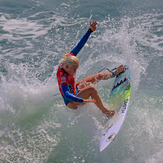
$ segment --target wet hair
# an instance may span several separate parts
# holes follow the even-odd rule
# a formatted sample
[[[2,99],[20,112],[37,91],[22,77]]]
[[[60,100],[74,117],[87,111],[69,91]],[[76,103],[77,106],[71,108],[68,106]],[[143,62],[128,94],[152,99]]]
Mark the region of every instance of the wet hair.
[[[65,54],[63,59],[62,63],[68,65],[72,67],[73,66],[79,66],[80,63],[77,57],[72,55],[69,55]]]

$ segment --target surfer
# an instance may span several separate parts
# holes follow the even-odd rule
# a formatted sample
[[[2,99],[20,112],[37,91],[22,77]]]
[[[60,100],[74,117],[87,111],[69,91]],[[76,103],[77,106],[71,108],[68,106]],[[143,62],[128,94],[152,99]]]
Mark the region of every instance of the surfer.
[[[108,116],[112,116],[116,113],[115,112],[114,110],[109,110],[104,106],[98,93],[96,89],[92,84],[99,82],[101,80],[106,80],[110,78],[114,77],[124,70],[122,69],[124,69],[123,65],[119,66],[115,71],[111,72],[101,72],[97,74],[92,75],[85,78],[76,83],[75,76],[76,78],[76,72],[79,66],[79,61],[77,57],[76,56],[85,44],[87,41],[91,33],[95,31],[96,29],[97,22],[95,21],[91,22],[90,20],[90,27],[86,33],[82,38],[74,49],[69,53],[64,55],[63,61],[59,64],[57,74],[58,84],[60,92],[64,100],[66,106],[72,109],[77,109],[79,104],[80,105],[84,105],[83,104],[91,102],[91,103],[95,103],[100,110],[105,114]]]

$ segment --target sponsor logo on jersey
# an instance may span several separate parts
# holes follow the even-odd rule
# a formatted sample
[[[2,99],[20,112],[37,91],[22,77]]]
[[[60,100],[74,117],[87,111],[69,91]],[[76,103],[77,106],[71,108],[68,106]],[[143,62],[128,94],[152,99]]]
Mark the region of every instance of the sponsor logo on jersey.
[[[61,78],[61,83],[66,83],[66,77],[64,76],[62,77]]]

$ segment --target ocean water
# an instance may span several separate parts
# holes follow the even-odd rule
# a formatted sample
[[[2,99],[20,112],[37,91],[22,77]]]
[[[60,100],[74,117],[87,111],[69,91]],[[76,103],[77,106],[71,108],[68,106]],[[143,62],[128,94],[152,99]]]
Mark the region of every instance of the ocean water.
[[[1,0],[0,3],[0,162],[9,163],[38,163],[42,162],[51,163],[163,163],[163,158],[163,72],[163,0],[94,0],[90,1],[82,0]],[[57,84],[56,75],[57,67],[65,53],[71,51],[88,29],[90,20],[98,20],[97,30],[91,36],[85,46],[78,55],[80,62],[80,66],[77,73],[77,81],[89,75],[96,73],[104,67],[113,68],[121,64],[126,64],[130,66],[133,81],[132,94],[126,119],[116,139],[102,152],[99,151],[100,138],[102,133],[102,123],[105,117],[94,104],[87,104],[74,111],[66,108],[60,95],[52,96],[59,92]],[[112,79],[95,84],[103,101],[107,102],[108,96],[114,80]]]

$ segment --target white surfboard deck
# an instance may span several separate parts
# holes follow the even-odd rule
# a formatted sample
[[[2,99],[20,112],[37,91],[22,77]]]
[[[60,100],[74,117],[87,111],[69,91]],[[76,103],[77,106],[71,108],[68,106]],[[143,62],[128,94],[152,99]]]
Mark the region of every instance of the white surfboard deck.
[[[115,79],[112,90],[109,97],[109,108],[107,109],[112,109],[116,111],[115,115],[107,120],[103,126],[104,128],[102,137],[100,143],[100,152],[102,151],[114,140],[118,133],[125,119],[127,113],[129,101],[130,100],[131,88],[131,75],[128,66],[125,66],[125,71],[122,73]]]

